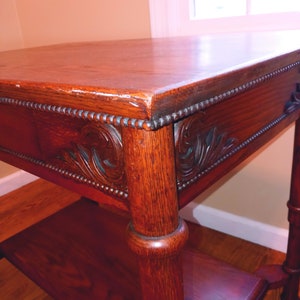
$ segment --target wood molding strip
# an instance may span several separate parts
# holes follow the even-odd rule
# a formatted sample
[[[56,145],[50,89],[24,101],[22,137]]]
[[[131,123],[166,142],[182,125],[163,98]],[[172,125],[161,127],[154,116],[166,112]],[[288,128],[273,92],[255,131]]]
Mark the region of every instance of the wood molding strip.
[[[0,104],[13,105],[25,107],[29,109],[62,114],[67,116],[109,124],[111,124],[115,126],[130,127],[147,130],[155,130],[168,125],[178,120],[191,115],[223,101],[228,98],[248,90],[261,83],[269,80],[295,67],[300,65],[300,61],[298,61],[257,78],[230,90],[224,92],[211,98],[202,100],[188,107],[163,116],[156,119],[148,120],[138,119],[112,115],[104,113],[54,105],[38,103],[28,100],[21,100],[4,97],[0,97]]]
[[[73,179],[81,183],[84,183],[89,185],[104,192],[118,197],[124,199],[126,199],[128,196],[127,192],[119,190],[113,188],[99,183],[87,178],[83,176],[67,170],[54,165],[43,161],[29,156],[25,154],[8,149],[5,148],[0,146],[0,151],[1,151],[10,155],[15,156],[21,159],[48,169],[52,171],[56,172],[68,178]]]

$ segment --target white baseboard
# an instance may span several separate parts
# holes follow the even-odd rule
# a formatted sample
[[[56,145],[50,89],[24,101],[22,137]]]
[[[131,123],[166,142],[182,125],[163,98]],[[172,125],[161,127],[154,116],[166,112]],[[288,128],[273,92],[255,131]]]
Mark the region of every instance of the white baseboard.
[[[283,228],[276,227],[240,216],[239,216],[200,204],[190,202],[180,213],[182,217],[188,220],[219,231],[266,247],[282,252],[286,252],[288,235],[288,230]]]
[[[1,196],[21,187],[29,183],[38,179],[38,177],[26,172],[22,170],[21,170],[2,178],[0,178],[0,196]]]

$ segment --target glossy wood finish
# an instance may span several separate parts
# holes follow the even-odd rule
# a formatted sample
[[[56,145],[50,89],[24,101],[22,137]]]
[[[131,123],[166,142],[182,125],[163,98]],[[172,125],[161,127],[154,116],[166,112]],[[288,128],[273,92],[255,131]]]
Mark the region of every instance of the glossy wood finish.
[[[28,299],[49,300],[53,300],[53,298],[49,296],[46,292],[39,287],[10,263],[6,259],[2,259],[0,262],[0,296],[2,300],[21,299]]]
[[[160,39],[147,39],[141,40],[100,42],[66,45],[62,45],[2,53],[0,59],[0,68],[1,94],[6,97],[8,92],[14,98],[70,107],[132,118],[154,120],[164,115],[169,115],[194,104],[202,100],[210,98],[232,89],[254,79],[263,74],[269,73],[299,59],[297,36],[300,32],[253,33],[203,36]]]
[[[275,136],[281,130],[297,118],[298,114],[289,114],[285,107],[291,98],[291,94],[297,90],[296,83],[299,78],[299,68],[295,68],[286,73],[277,76],[260,84],[254,88],[234,96],[199,113],[175,123],[176,137],[177,178],[180,191],[179,197],[181,206],[183,206],[213,183]],[[183,132],[178,133],[179,129]]]
[[[187,239],[188,233],[183,220],[178,221],[178,205],[176,185],[175,164],[173,157],[174,151],[173,129],[170,125],[158,131],[144,131],[126,128],[123,132],[127,179],[128,177],[128,191],[130,199],[131,222],[128,228],[128,243],[130,248],[140,257],[139,262],[144,299],[155,299],[158,294],[164,299],[184,298],[182,270],[180,263],[180,252]],[[166,272],[161,272],[162,265]],[[133,157],[140,158],[133,161]]]
[[[261,266],[268,264],[281,264],[284,260],[284,254],[219,232],[194,224],[188,223],[190,235],[188,242],[190,247],[211,256],[228,263],[237,268],[252,273]],[[27,297],[31,299],[53,299],[35,285],[32,281],[19,271],[6,260],[2,259],[0,262],[0,298],[4,300],[19,299],[27,299]],[[0,202],[9,196],[16,201],[20,201],[31,202],[33,207],[36,201],[38,202],[52,198],[62,189],[58,186],[44,181],[40,179],[30,184],[12,192],[8,195],[0,198]],[[268,292],[263,300],[279,300],[280,290],[274,290]],[[69,197],[69,193],[60,193],[60,200],[65,201],[63,197]],[[35,192],[39,189],[39,193]],[[44,189],[44,193],[40,192]]]
[[[289,230],[289,240],[288,245],[287,256],[286,260],[284,264],[284,270],[290,275],[290,279],[284,290],[284,296],[288,299],[298,299],[297,288],[299,284],[300,262],[300,258],[298,254],[293,249],[299,249],[300,245],[300,192],[299,194],[300,189],[299,185],[300,175],[300,165],[299,161],[300,157],[300,124],[299,119],[296,123],[295,134],[294,155],[292,175],[291,190],[290,198],[288,202],[290,227]]]
[[[300,47],[297,30],[293,32],[253,33],[162,39],[86,43],[50,46],[0,53],[0,158],[8,162],[72,190],[99,203],[130,214],[130,220],[127,232],[127,243],[138,259],[142,299],[183,299],[181,252],[187,237],[186,225],[178,217],[178,208],[182,207],[290,124],[299,118]],[[300,246],[291,237],[286,267],[292,264],[297,271],[290,282],[298,281],[298,255]],[[293,294],[297,293],[296,284],[289,283]],[[286,299],[293,300],[292,296],[287,295]]]
[[[56,214],[0,244],[0,249],[10,261],[41,286],[55,299],[141,299],[138,282],[138,264],[132,252],[127,248],[124,234],[129,218],[100,209],[95,203],[88,200],[80,200]],[[234,268],[228,264],[220,261],[200,252],[189,243],[189,247],[184,248],[183,256],[185,299],[216,299],[220,298],[231,299],[261,299],[267,287],[266,282],[258,277],[248,273]],[[167,289],[160,274],[155,279],[161,284],[161,288]],[[177,299],[177,295],[172,294],[173,299]],[[157,299],[156,295],[152,294],[153,298]],[[142,287],[144,293],[146,287]]]

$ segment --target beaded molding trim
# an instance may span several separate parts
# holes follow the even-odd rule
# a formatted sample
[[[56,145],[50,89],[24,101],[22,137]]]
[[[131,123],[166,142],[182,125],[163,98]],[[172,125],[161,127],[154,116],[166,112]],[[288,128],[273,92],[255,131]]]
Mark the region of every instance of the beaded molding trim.
[[[19,106],[38,111],[55,113],[67,116],[74,117],[81,119],[99,122],[107,124],[111,124],[117,126],[130,127],[142,129],[151,129],[151,121],[144,120],[112,115],[104,113],[97,112],[60,106],[54,105],[45,104],[37,103],[32,101],[24,100],[20,100],[4,97],[0,97],[0,104],[5,104]]]
[[[128,197],[128,192],[115,189],[106,185],[100,184],[81,175],[74,173],[51,164],[45,162],[41,160],[33,158],[24,154],[4,148],[0,146],[0,151],[17,157],[25,160],[32,163],[46,168],[76,181],[87,184],[102,191],[120,198],[127,199]],[[215,168],[224,161],[248,145],[263,134],[280,123],[282,121],[289,116],[290,112],[286,112],[276,119],[271,122],[260,130],[247,139],[232,150],[221,157],[208,167],[189,180],[185,182],[181,182],[177,181],[177,187],[179,191],[183,190],[190,185],[195,182]]]
[[[177,186],[179,191],[183,190],[184,189],[190,185],[195,182],[203,176],[210,172],[211,170],[215,168],[224,161],[239,151],[244,148],[256,139],[269,130],[277,125],[282,121],[289,115],[288,113],[284,113],[279,117],[271,122],[240,144],[231,151],[221,157],[208,167],[204,170],[199,173],[191,179],[185,182],[177,182]]]
[[[102,191],[112,195],[117,196],[124,199],[128,199],[128,195],[127,191],[116,190],[116,189],[98,183],[92,180],[88,179],[83,176],[69,171],[58,167],[54,165],[50,164],[38,159],[33,158],[24,154],[4,148],[0,146],[0,151],[15,156],[19,158],[40,166],[44,167],[48,169],[56,172],[71,179],[73,179],[81,183],[87,184]],[[263,134],[269,130],[274,127],[286,118],[290,114],[285,113],[273,121],[250,137],[236,147],[234,149],[223,156],[216,161],[207,168],[199,173],[191,179],[185,182],[177,182],[177,186],[179,191],[184,189],[208,173],[215,168],[224,161],[248,145]]]
[[[197,103],[168,115],[163,116],[156,119],[148,120],[138,119],[112,115],[104,113],[72,108],[46,104],[42,104],[27,100],[18,100],[6,97],[0,97],[0,104],[16,105],[39,111],[51,112],[82,119],[111,124],[116,126],[131,127],[139,129],[151,130],[155,130],[172,123],[180,119],[191,115],[202,110],[220,102],[230,97],[245,91],[261,83],[271,79],[295,67],[300,65],[300,61],[293,63],[267,74],[250,81],[237,87],[215,96],[201,101]]]
[[[0,146],[0,151],[27,161],[36,165],[46,168],[50,170],[58,173],[66,177],[77,181],[78,182],[82,183],[87,184],[108,194],[116,196],[123,199],[127,199],[129,194],[125,191],[118,190],[111,187],[105,186],[107,185],[100,184],[83,176],[56,166],[38,159],[36,159],[22,153],[21,153],[4,148]]]

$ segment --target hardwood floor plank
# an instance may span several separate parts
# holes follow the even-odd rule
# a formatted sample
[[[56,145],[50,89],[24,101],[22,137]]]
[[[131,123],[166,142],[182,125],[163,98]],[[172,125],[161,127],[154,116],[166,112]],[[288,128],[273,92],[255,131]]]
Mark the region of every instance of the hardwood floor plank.
[[[51,300],[53,299],[49,296],[40,288],[33,282],[24,275],[19,271],[5,259],[1,259],[0,262],[0,296],[1,300],[46,300]]]
[[[0,197],[0,242],[1,242],[21,231],[42,220],[79,199],[79,195],[62,188],[49,183],[40,179],[25,186],[17,190]]]

